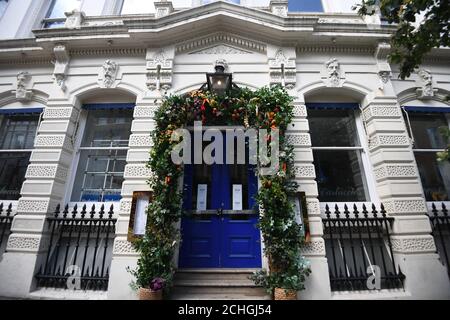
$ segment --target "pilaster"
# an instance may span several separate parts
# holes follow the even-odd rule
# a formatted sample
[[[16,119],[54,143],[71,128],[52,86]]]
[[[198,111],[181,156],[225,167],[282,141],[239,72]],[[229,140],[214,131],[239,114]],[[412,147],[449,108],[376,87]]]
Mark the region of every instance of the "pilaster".
[[[315,179],[316,176],[313,161],[313,155],[311,147],[311,140],[309,132],[309,126],[307,118],[307,111],[305,103],[298,99],[293,102],[294,106],[293,110],[294,118],[290,125],[286,134],[288,140],[294,147],[294,156],[295,178],[299,185],[299,190],[305,192],[307,199],[307,207],[310,226],[311,240],[303,248],[302,253],[311,265],[312,272],[305,284],[306,290],[299,293],[300,299],[329,299],[331,296],[328,266],[325,250],[325,243],[323,237],[323,228],[318,197],[318,188]]]
[[[134,191],[146,191],[150,190],[147,180],[150,178],[151,171],[146,164],[149,159],[149,152],[152,146],[151,132],[155,126],[154,115],[157,108],[156,101],[157,96],[152,96],[152,98],[135,104],[127,157],[127,162],[124,173],[124,181],[122,185],[120,207],[118,220],[116,226],[116,237],[114,243],[113,256],[111,266],[111,271],[109,280],[108,295],[108,299],[136,299],[137,295],[129,286],[132,280],[131,274],[127,272],[127,267],[134,268],[138,258],[138,254],[134,249],[133,244],[127,240],[129,222],[131,209],[132,197]]]
[[[369,151],[374,172],[378,194],[381,201],[385,206],[388,215],[395,217],[393,228],[393,233],[391,238],[395,260],[405,275],[405,289],[414,299],[450,298],[450,283],[443,265],[438,261],[438,257],[428,218],[426,205],[420,180],[419,174],[401,110],[395,97],[385,96],[380,95],[373,98],[363,109],[363,117],[366,123],[367,133],[369,141]],[[385,90],[389,90],[390,80],[385,83]]]
[[[21,197],[18,202],[17,213],[12,223],[11,232],[0,268],[0,296],[25,297],[34,289],[34,274],[46,247],[47,235],[46,216],[54,210],[57,204],[61,202],[64,195],[65,185],[72,159],[75,123],[80,109],[71,105],[55,104],[50,101],[44,111],[35,140],[34,147],[21,191]]]

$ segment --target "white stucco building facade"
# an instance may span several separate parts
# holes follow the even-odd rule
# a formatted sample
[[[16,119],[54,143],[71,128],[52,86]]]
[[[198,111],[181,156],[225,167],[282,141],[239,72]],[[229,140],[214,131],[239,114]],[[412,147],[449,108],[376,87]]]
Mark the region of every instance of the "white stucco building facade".
[[[450,125],[450,107],[446,98],[450,90],[450,54],[447,48],[431,50],[418,72],[405,80],[399,80],[397,66],[388,64],[389,38],[395,27],[383,23],[378,16],[362,18],[349,9],[356,0],[311,2],[274,0],[208,1],[193,0],[153,1],[102,0],[93,1],[1,0],[0,39],[0,201],[3,205],[1,217],[10,205],[11,224],[5,224],[0,250],[0,296],[30,298],[135,299],[136,295],[128,285],[132,279],[126,267],[134,267],[138,256],[127,238],[133,191],[150,190],[147,181],[150,173],[146,165],[152,145],[150,133],[154,125],[153,114],[165,95],[186,93],[200,88],[205,81],[205,73],[213,71],[216,60],[224,59],[236,85],[253,89],[276,84],[283,85],[294,99],[294,119],[288,133],[295,148],[296,179],[307,198],[311,237],[303,252],[311,265],[312,273],[306,283],[306,290],[299,293],[299,299],[450,299],[450,284],[446,253],[450,254],[448,220],[433,232],[429,217],[434,203],[443,217],[442,204],[450,204],[450,165],[434,163],[435,153],[443,148],[435,129],[439,126]],[[342,211],[345,205],[384,204],[388,217],[394,217],[388,237],[382,246],[393,249],[386,255],[405,276],[401,286],[376,290],[335,290],[329,280],[336,263],[324,225],[326,203],[333,210],[336,203]],[[105,251],[107,273],[101,270],[108,284],[101,290],[72,290],[39,286],[36,276],[45,262],[56,260],[48,252],[52,229],[49,220],[58,204],[62,207],[69,203],[69,217],[76,203],[78,208],[105,205],[106,216],[112,203],[115,227],[108,236],[111,241],[97,243],[100,258]],[[110,126],[113,138],[104,136],[99,128],[102,121]],[[107,165],[90,168],[89,161],[105,157]],[[343,122],[345,130],[332,131],[330,125]],[[328,144],[327,136],[337,136],[336,144]],[[345,252],[345,242],[342,237],[338,247]],[[344,273],[351,276],[346,264],[344,255]],[[74,246],[77,240],[57,246]],[[262,257],[261,266],[268,264]]]

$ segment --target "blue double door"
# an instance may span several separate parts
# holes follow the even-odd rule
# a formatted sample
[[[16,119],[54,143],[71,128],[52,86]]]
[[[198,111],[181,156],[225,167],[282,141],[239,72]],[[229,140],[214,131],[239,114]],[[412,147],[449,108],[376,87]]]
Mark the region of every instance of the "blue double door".
[[[203,164],[199,165],[185,165],[184,178],[184,197],[183,204],[185,215],[181,222],[181,231],[182,239],[179,258],[179,268],[254,268],[261,267],[261,245],[260,232],[257,226],[258,218],[254,197],[257,192],[257,179],[253,165],[241,164],[230,165],[224,164],[218,164],[208,165]],[[206,186],[206,210],[198,210],[197,201],[199,196],[205,198],[199,194],[199,185]],[[241,201],[243,210],[233,210],[232,202],[236,200],[236,195]],[[240,197],[233,191],[233,186],[240,185]]]

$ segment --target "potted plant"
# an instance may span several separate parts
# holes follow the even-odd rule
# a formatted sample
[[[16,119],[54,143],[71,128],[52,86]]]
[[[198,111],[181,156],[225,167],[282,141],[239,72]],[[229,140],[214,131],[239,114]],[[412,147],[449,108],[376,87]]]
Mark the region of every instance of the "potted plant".
[[[311,271],[309,265],[305,259],[300,256],[297,262],[286,268],[281,268],[276,271],[272,270],[268,271],[264,269],[253,274],[251,278],[256,284],[264,287],[268,293],[272,295],[274,300],[297,300],[297,292],[304,289],[304,282]]]
[[[152,280],[148,286],[149,287],[140,287],[138,293],[139,300],[162,300],[163,296],[164,283],[165,283],[164,279],[157,277]]]

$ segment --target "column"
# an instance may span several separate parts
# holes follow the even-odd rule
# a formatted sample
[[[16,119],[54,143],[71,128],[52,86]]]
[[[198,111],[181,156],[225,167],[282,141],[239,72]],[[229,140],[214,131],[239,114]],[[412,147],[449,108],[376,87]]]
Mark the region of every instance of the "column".
[[[116,237],[114,243],[113,256],[112,260],[108,291],[108,299],[137,299],[137,293],[131,289],[130,284],[133,279],[132,275],[127,271],[127,267],[135,268],[139,254],[134,250],[133,244],[127,240],[129,221],[133,191],[146,191],[150,190],[149,186],[147,182],[150,176],[150,170],[146,165],[149,159],[149,154],[152,144],[150,135],[155,125],[153,118],[155,112],[157,108],[155,97],[136,103],[134,110],[134,115],[129,142],[129,148],[127,156],[127,163],[124,173],[124,181],[122,186],[120,206],[118,220],[116,226]]]
[[[438,259],[429,221],[426,215],[427,210],[417,167],[401,110],[393,91],[391,83],[387,79],[384,89],[384,95],[380,95],[369,98],[363,110],[363,117],[366,123],[369,145],[369,151],[375,177],[378,194],[389,216],[395,217],[392,237],[391,237],[395,260],[405,275],[405,291],[415,299],[437,299],[450,298],[450,284],[445,268]]]
[[[305,192],[307,199],[307,206],[310,225],[311,241],[303,248],[302,253],[310,263],[312,271],[305,284],[306,289],[299,294],[300,299],[329,299],[331,295],[328,266],[325,250],[325,243],[323,237],[323,228],[318,197],[318,188],[315,179],[316,176],[313,161],[313,155],[311,147],[311,140],[309,132],[309,126],[307,118],[307,110],[302,97],[298,97],[294,102],[294,109],[293,107],[294,118],[288,129],[287,134],[288,141],[294,146],[295,160],[295,176],[299,186],[299,190]]]
[[[34,290],[34,275],[41,262],[47,247],[46,243],[48,238],[46,234],[47,229],[46,220],[47,214],[51,214],[64,197],[65,185],[72,159],[75,125],[80,108],[66,103],[59,103],[55,101],[49,101],[42,118],[35,141],[29,164],[21,192],[21,197],[18,202],[17,214],[12,222],[11,233],[7,245],[7,250],[0,265],[0,296],[21,297],[26,297],[30,291]]]

